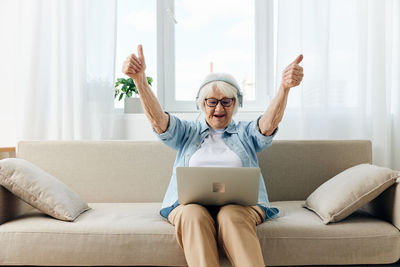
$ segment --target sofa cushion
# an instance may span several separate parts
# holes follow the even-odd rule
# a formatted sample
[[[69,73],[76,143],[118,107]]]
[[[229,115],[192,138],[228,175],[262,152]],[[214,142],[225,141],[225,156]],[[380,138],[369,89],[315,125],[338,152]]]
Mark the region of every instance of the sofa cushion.
[[[72,223],[56,220],[34,211],[16,220],[7,222],[0,226],[0,264],[29,265],[121,265],[187,266],[184,255],[176,240],[174,227],[158,214],[162,203],[90,203],[92,209],[82,214]],[[342,222],[331,225],[324,225],[316,214],[302,207],[303,201],[291,201],[287,202],[274,202],[270,204],[281,208],[282,217],[265,222],[257,227],[266,265],[298,265],[334,263],[345,264],[378,263],[396,261],[399,257],[399,231],[390,224],[364,214],[354,214]],[[226,263],[226,256],[220,260]]]
[[[305,201],[285,201],[283,202],[271,202],[272,206],[280,207],[282,217],[265,222],[257,227],[266,266],[291,265],[327,265],[376,264],[391,263],[398,261],[400,254],[400,231],[389,223],[362,212],[357,211],[341,222],[325,225],[315,213],[302,207]]]
[[[0,160],[0,184],[6,188],[15,195],[34,207],[51,216],[58,219],[68,221],[72,221],[83,212],[89,209],[88,204],[66,185],[53,176],[26,160],[14,158]]]
[[[331,222],[337,222],[342,220],[361,207],[376,197],[386,189],[395,183],[396,179],[400,176],[400,172],[394,171],[388,168],[367,164],[359,164],[348,169],[338,174],[321,185],[308,197],[304,206],[305,207],[317,213],[326,225]]]

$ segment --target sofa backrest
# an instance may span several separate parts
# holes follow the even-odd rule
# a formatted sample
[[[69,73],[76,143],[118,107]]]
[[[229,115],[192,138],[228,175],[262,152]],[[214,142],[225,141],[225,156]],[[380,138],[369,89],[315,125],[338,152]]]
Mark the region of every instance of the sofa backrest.
[[[169,183],[176,152],[158,141],[145,142],[141,141],[22,141],[18,144],[17,157],[28,160],[48,172],[62,181],[84,198],[88,202],[161,202]],[[304,200],[316,188],[325,181],[347,168],[360,163],[372,163],[371,142],[367,140],[351,141],[278,141],[273,142],[272,146],[258,154],[260,165],[265,181],[270,201],[289,200]]]

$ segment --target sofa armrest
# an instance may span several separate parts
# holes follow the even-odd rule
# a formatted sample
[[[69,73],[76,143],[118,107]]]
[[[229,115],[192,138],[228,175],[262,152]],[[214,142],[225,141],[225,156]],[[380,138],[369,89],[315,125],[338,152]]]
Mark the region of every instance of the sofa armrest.
[[[4,187],[0,186],[0,224],[3,224],[5,222],[13,219],[20,216],[33,209],[33,207],[23,201],[11,193],[6,189]]]
[[[363,209],[369,213],[377,217],[387,221],[391,223],[400,230],[400,182],[398,179],[393,185],[383,192],[376,198],[366,205]]]

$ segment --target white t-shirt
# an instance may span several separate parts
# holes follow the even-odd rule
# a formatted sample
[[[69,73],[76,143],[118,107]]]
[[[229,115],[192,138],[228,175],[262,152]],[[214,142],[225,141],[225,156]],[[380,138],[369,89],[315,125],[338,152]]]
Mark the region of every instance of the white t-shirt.
[[[200,147],[192,156],[189,161],[189,167],[242,167],[242,163],[240,157],[226,145],[222,138],[223,130],[218,130],[210,128],[210,133],[204,140]]]

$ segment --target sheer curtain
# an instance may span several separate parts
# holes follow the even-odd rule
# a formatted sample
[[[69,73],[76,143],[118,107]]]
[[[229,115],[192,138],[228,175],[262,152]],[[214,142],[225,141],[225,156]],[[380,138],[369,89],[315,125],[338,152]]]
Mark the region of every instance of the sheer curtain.
[[[113,82],[114,68],[116,0],[43,0],[39,1],[23,0],[10,1],[3,3],[3,13],[9,13],[8,22],[8,45],[10,49],[5,57],[10,77],[5,80],[5,88],[12,91],[12,108],[15,121],[16,142],[21,140],[44,139],[66,140],[85,139],[108,139],[112,137],[113,122],[112,118],[113,106]]]
[[[400,1],[394,0],[331,0],[327,1],[309,0],[280,0],[274,3],[278,5],[276,77],[278,85],[283,68],[300,53],[304,54],[303,66],[305,75],[302,85],[291,90],[285,116],[280,128],[280,138],[287,139],[371,139],[373,147],[373,163],[400,170],[400,15]]]

